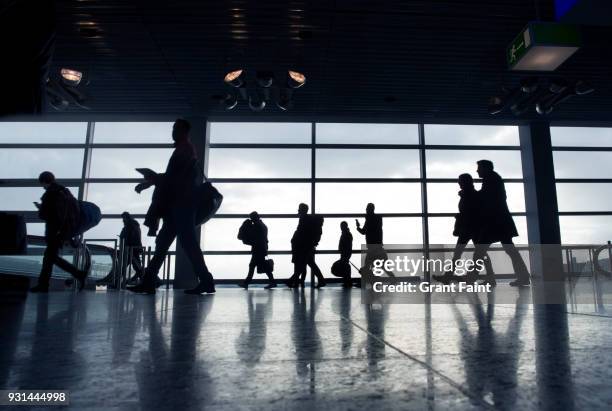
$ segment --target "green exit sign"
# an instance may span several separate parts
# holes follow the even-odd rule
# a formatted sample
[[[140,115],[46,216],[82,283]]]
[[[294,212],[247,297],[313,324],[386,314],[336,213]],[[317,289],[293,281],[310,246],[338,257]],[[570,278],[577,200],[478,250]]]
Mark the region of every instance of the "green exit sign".
[[[509,45],[506,51],[507,64],[510,70],[525,71],[553,71],[579,49],[581,40],[579,31],[577,26],[564,24],[536,22],[530,22]]]

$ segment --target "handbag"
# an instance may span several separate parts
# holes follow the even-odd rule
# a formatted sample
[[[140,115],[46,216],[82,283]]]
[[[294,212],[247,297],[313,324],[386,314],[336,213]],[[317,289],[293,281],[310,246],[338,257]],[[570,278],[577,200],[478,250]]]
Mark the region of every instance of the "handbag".
[[[222,204],[223,196],[209,181],[206,181],[199,185],[196,190],[196,214],[195,218],[196,226],[204,224],[214,216]]]
[[[344,278],[344,277],[348,277],[350,276],[351,268],[349,264],[346,260],[338,260],[333,263],[331,268],[331,272],[334,276]]]
[[[272,273],[274,270],[274,260],[272,259],[267,259],[261,264],[257,265],[257,272],[258,274],[267,273]]]

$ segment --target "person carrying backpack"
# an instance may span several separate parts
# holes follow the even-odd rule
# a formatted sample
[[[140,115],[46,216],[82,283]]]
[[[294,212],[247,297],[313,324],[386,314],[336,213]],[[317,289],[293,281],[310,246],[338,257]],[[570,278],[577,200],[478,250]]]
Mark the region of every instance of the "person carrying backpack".
[[[256,267],[258,272],[263,272],[269,277],[269,284],[263,288],[268,289],[278,287],[273,275],[273,265],[272,260],[266,260],[268,249],[268,231],[267,227],[263,222],[257,212],[253,210],[248,219],[244,221],[239,231],[238,238],[246,244],[251,246],[251,259],[249,263],[247,277],[238,286],[248,289]]]
[[[61,257],[59,254],[65,241],[70,240],[78,230],[80,222],[79,217],[80,212],[78,202],[69,190],[55,181],[55,177],[50,171],[43,171],[39,177],[39,181],[45,190],[40,203],[35,203],[39,211],[39,218],[45,222],[45,238],[47,245],[43,257],[42,266],[37,285],[31,288],[31,292],[44,293],[48,292],[50,279],[52,274],[53,265],[56,265],[73,276],[79,283],[79,290],[84,287],[87,272],[79,269]]]
[[[294,264],[294,273],[287,282],[288,287],[293,288],[299,285],[304,286],[306,273],[306,266],[309,266],[314,274],[317,278],[317,288],[326,286],[326,281],[315,261],[315,250],[320,240],[322,233],[323,217],[308,214],[309,206],[301,202],[298,208],[299,222],[291,241],[292,251],[292,261]]]

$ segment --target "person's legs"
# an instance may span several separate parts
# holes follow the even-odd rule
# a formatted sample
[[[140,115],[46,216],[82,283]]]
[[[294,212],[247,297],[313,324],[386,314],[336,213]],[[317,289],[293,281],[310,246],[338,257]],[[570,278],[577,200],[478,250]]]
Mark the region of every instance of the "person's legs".
[[[288,287],[297,287],[300,281],[300,276],[304,273],[305,275],[306,269],[305,257],[302,252],[298,253],[296,252],[293,257],[294,268],[294,272],[287,282]]]
[[[257,265],[257,261],[256,256],[253,252],[251,255],[251,259],[248,266],[248,271],[247,276],[244,281],[240,282],[239,285],[240,286],[246,289],[248,289],[248,287],[251,281],[254,274],[255,269]]]
[[[44,252],[41,270],[38,281],[38,285],[34,288],[42,290],[48,289],[53,267],[54,262],[59,253],[60,249],[60,242],[53,239],[47,239],[47,246]]]
[[[147,288],[155,288],[155,280],[160,269],[164,262],[170,246],[177,236],[176,225],[172,218],[167,218],[163,220],[161,229],[158,234],[155,243],[156,245],[154,254],[149,263],[144,273],[142,285]]]
[[[316,263],[315,258],[315,254],[314,250],[308,255],[307,264],[311,269],[313,273],[317,278],[317,287],[322,287],[326,285],[326,281],[323,276],[321,271]]]
[[[473,255],[473,261],[475,262],[479,260],[485,261],[485,267],[487,267],[486,259],[488,261],[488,256],[487,252],[491,244],[489,243],[482,244],[475,244],[475,251]],[[466,282],[473,282],[477,280],[480,273],[473,268],[466,276]]]
[[[469,237],[463,236],[459,236],[456,243],[451,261],[452,261],[451,269],[447,271],[441,275],[433,275],[433,278],[437,281],[447,284],[454,280],[458,278],[454,273],[457,261],[460,260],[463,253],[470,239]]]
[[[203,255],[196,232],[195,221],[195,212],[192,210],[178,210],[176,215],[178,236],[181,245],[192,265],[194,271],[198,277],[199,281],[198,288],[214,291],[214,280],[204,261]]]
[[[139,252],[135,252],[137,253],[133,253],[131,263],[137,277],[140,278],[143,276],[143,269],[141,261],[141,253]]]
[[[517,279],[516,282],[512,282],[511,285],[528,285],[530,282],[530,276],[528,270],[524,261],[518,250],[513,243],[512,239],[503,239],[502,242],[502,246],[504,250],[511,259],[514,271]]]

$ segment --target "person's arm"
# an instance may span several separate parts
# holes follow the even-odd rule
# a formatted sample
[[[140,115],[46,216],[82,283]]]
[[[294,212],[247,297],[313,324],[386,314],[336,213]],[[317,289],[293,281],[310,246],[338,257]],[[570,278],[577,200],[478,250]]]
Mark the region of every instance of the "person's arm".
[[[38,215],[41,220],[46,221],[48,220],[50,215],[51,215],[50,204],[51,202],[49,196],[51,195],[47,192],[41,197],[41,202],[38,207]]]
[[[367,223],[362,227],[360,225],[358,221],[356,220],[357,225],[356,228],[359,233],[363,235],[367,234],[366,233],[366,229]]]

